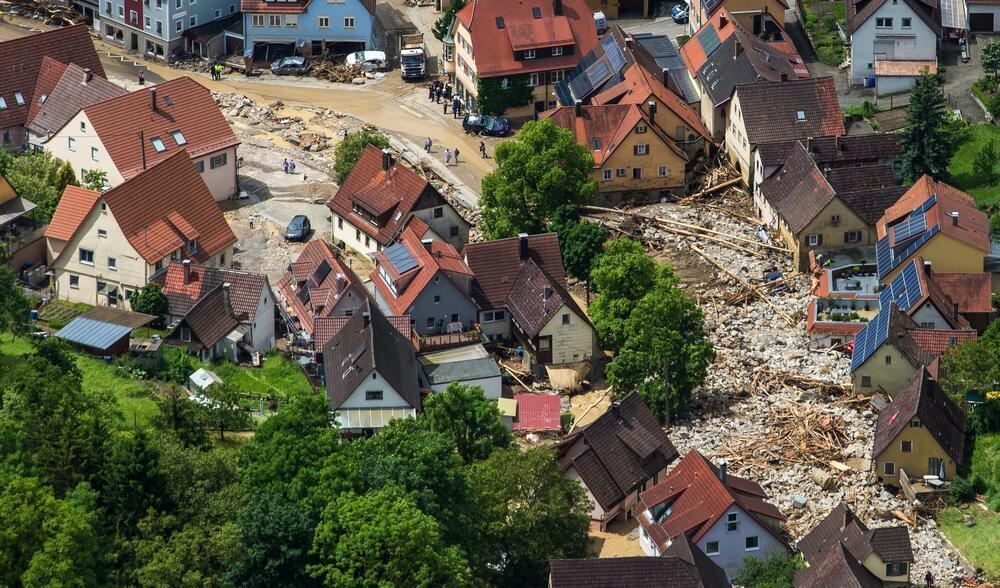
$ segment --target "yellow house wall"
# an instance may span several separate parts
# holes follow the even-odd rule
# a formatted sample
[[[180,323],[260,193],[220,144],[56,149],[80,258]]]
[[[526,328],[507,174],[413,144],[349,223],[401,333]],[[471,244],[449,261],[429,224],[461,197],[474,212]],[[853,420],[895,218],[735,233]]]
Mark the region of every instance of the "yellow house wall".
[[[615,193],[633,191],[662,190],[684,186],[686,160],[663,141],[660,136],[650,130],[643,133],[636,133],[634,128],[600,168],[595,170],[592,176],[598,183],[600,193]],[[634,155],[634,146],[645,143],[649,145],[648,155]],[[633,168],[642,168],[642,179],[633,179],[632,173]],[[667,176],[658,178],[658,168],[662,165],[667,165]],[[622,168],[626,169],[626,177],[617,177],[616,170]],[[611,170],[612,180],[604,180],[604,170]]]
[[[874,244],[873,230],[862,219],[839,198],[834,198],[797,236],[798,245],[794,257],[794,264],[801,271],[808,271],[808,253],[813,249],[827,250],[856,247]],[[845,233],[851,231],[861,231],[861,241],[850,243],[845,242]],[[822,241],[819,246],[813,247],[808,246],[808,235],[822,235]],[[833,222],[833,216],[839,216],[839,222]]]
[[[885,343],[863,364],[852,374],[852,380],[855,391],[867,395],[877,391],[881,391],[893,397],[916,373],[916,369],[902,353],[893,345]],[[862,386],[863,376],[870,376],[870,386]],[[885,362],[886,355],[891,358],[890,363]]]
[[[552,336],[552,364],[559,364],[582,361],[587,361],[592,358],[596,342],[594,330],[586,321],[564,304],[554,316],[542,329],[539,333],[539,337]],[[561,323],[563,314],[569,314],[569,325]]]
[[[957,465],[940,446],[937,441],[926,427],[912,427],[907,425],[884,451],[879,455],[875,457],[876,468],[876,475],[880,477],[884,483],[898,486],[898,473],[901,468],[911,477],[918,477],[929,474],[928,467],[928,460],[932,458],[944,459],[946,479],[955,479]],[[895,464],[895,473],[892,477],[884,475],[884,465],[887,461]],[[904,454],[901,449],[901,443],[904,439],[912,442],[912,451]]]
[[[16,194],[13,188],[5,178],[0,174],[0,204],[6,203],[14,198]]]
[[[883,582],[893,584],[909,584],[909,573],[895,576],[890,576],[886,575],[886,564],[873,551],[866,559],[863,564],[867,569]],[[911,569],[907,565],[907,570]]]
[[[679,116],[658,98],[653,94],[646,102],[652,99],[657,105],[657,111],[654,118],[654,124],[667,136],[673,139],[678,139],[678,129],[683,126],[683,132],[680,139],[686,140],[692,135],[698,136],[700,134],[689,125]],[[709,149],[708,140],[702,141],[699,149],[693,147],[685,150],[689,156],[694,157],[699,150],[707,155]],[[647,117],[649,114],[648,103],[640,106]],[[683,149],[685,147],[678,145]]]
[[[983,273],[985,253],[978,249],[942,233],[938,233],[928,242],[916,252],[926,261],[932,262],[933,272],[964,273]],[[901,262],[889,275],[882,279],[882,283],[888,283],[897,276],[907,264]]]
[[[728,106],[728,120],[725,129],[726,146],[730,161],[740,171],[744,184],[749,185],[752,166],[751,156],[753,145],[748,142],[739,97],[738,88]]]
[[[724,138],[726,131],[725,123],[728,104],[724,104],[717,108],[713,104],[712,100],[700,85],[699,88],[701,95],[700,110],[701,118],[713,140],[718,142]]]

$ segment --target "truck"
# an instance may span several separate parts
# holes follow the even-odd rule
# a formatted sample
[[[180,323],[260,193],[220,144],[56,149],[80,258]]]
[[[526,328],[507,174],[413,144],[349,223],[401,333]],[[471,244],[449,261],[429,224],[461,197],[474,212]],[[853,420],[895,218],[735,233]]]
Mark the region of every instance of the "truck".
[[[426,74],[426,51],[423,33],[415,33],[413,34],[401,34],[399,38],[401,74],[402,79],[407,80],[420,80],[425,78]]]

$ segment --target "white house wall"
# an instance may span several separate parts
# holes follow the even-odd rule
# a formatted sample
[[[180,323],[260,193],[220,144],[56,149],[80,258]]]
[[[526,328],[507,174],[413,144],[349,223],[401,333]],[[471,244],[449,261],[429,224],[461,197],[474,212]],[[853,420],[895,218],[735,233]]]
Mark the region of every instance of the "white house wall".
[[[742,567],[745,556],[752,556],[763,560],[776,551],[787,552],[786,546],[779,541],[765,528],[740,508],[734,504],[698,542],[698,547],[708,555],[712,561],[724,569],[730,577],[735,577]],[[738,517],[738,529],[734,532],[727,532],[727,518],[729,513],[736,513]],[[758,549],[751,551],[746,550],[746,537],[758,536]],[[719,542],[719,553],[715,555],[708,554],[706,545],[710,542]]]
[[[441,240],[449,243],[460,252],[468,241],[469,224],[450,206],[444,203],[441,206],[413,211],[413,216],[421,219],[439,236]],[[434,218],[433,210],[441,207],[442,213],[440,218]],[[453,228],[457,230],[457,235],[450,234]]]
[[[575,466],[570,466],[564,474],[569,479],[577,481],[585,491],[586,497],[591,507],[589,515],[592,521],[602,521],[606,514],[606,512],[600,505],[580,476]]]
[[[399,395],[392,385],[379,374],[377,370],[372,370],[351,394],[339,408],[411,408],[410,404]],[[382,400],[366,400],[365,392],[381,390],[383,394]],[[328,380],[332,378],[339,378],[341,374],[327,374]]]
[[[875,43],[879,42],[891,47],[891,54],[886,55],[886,59],[903,60],[932,60],[936,58],[937,50],[937,34],[903,1],[891,0],[882,6],[851,35],[851,84],[862,85],[866,76],[874,75]],[[893,28],[876,29],[876,18],[893,18]],[[878,40],[879,35],[899,36],[905,35],[913,37],[904,40],[899,38]],[[902,29],[902,21],[904,17],[913,19],[909,29]]]
[[[339,246],[339,242],[343,241],[345,247],[351,249],[372,259],[376,253],[381,250],[381,246],[377,241],[355,225],[366,222],[352,216],[342,217],[336,213],[332,213],[332,240],[335,246]]]
[[[121,184],[124,179],[111,159],[105,147],[92,126],[85,112],[81,110],[65,125],[44,144],[44,149],[50,152],[56,157],[70,163],[76,173],[78,180],[82,181],[84,171],[93,169],[104,170],[107,175],[106,180],[111,187]],[[139,148],[139,137],[137,133],[135,141],[136,148]],[[92,148],[97,150],[97,160],[93,158]],[[72,151],[69,144],[71,137],[74,144]]]
[[[192,159],[192,163],[202,169],[201,176],[216,201],[222,201],[233,197],[237,190],[237,147],[235,146]],[[211,167],[211,159],[222,154],[226,154],[226,164],[213,169]]]
[[[929,323],[931,329],[944,330],[951,330],[945,319],[933,304],[927,301],[915,312],[909,316],[919,325],[923,326],[924,323]]]
[[[250,344],[260,352],[267,352],[275,346],[274,317],[275,300],[268,281],[266,279],[250,330]]]
[[[593,356],[596,341],[593,329],[586,321],[564,304],[542,329],[539,333],[539,337],[552,336],[552,364],[562,364],[583,361],[589,361]],[[562,322],[562,314],[569,314],[570,323],[565,326]]]

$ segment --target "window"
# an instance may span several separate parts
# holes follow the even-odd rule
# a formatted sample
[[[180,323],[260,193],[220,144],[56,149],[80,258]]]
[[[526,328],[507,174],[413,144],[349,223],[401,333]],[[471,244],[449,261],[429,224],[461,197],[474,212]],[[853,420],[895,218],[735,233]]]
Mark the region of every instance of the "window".
[[[69,136],[68,141],[68,149],[71,151],[75,151],[75,138]]]
[[[668,175],[668,167],[665,165],[661,165],[659,166],[658,167],[658,177],[667,177]]]
[[[157,19],[155,29],[157,34],[162,34],[163,30],[163,25],[162,21],[158,20]]]
[[[903,29],[910,29],[912,25],[912,18],[908,17],[903,17],[902,20],[901,18],[902,22],[901,24]]]
[[[222,13],[221,11],[222,10],[217,8],[217,9],[214,10],[214,16],[216,19],[220,18]]]
[[[612,179],[612,174],[613,174],[612,170],[603,170],[603,179],[604,181],[608,181]]]
[[[511,84],[509,79],[504,77],[501,81],[501,89],[509,89]]]
[[[101,202],[100,206],[102,213],[106,213],[107,209],[107,205],[106,202]],[[106,180],[105,183],[106,185]]]
[[[219,167],[224,167],[227,163],[227,153],[223,153],[212,157],[210,161],[210,169],[215,169]]]
[[[356,229],[356,240],[359,241],[360,241],[361,237],[361,233],[360,230]]]
[[[153,146],[157,153],[161,153],[165,151],[166,147],[161,138],[155,137],[150,140]]]
[[[796,113],[796,117],[798,122],[804,122],[806,119],[806,115],[805,111],[797,111]]]
[[[144,18],[144,28],[148,29],[151,28],[151,21],[150,17],[146,16]]]
[[[124,18],[124,7],[122,6],[118,6],[117,9],[118,17],[120,18]]]
[[[892,356],[890,355],[885,355],[884,359],[885,363],[885,365],[891,365],[892,361]]]
[[[443,207],[437,207],[433,209],[433,218],[442,218],[443,216]]]
[[[910,428],[919,428],[922,426],[920,420],[915,418],[915,419],[911,420],[909,424]]]
[[[635,179],[641,179],[642,177],[642,168],[632,168],[632,178]]]
[[[727,532],[737,532],[739,527],[738,518],[738,513],[727,513]]]
[[[906,453],[912,453],[912,441],[906,440],[902,440],[900,446],[901,452]]]
[[[536,73],[529,74],[528,87],[537,87],[539,84],[539,75],[540,74]]]
[[[204,173],[205,169],[205,165],[204,160],[202,160],[195,163],[196,170],[200,173]]]
[[[189,254],[193,255],[197,253],[198,249],[198,244],[197,239],[192,239],[187,241],[187,249]]]
[[[842,220],[841,219],[840,215],[832,215],[831,218],[831,223],[834,224],[838,224]]]
[[[339,229],[343,229],[343,219],[342,217],[338,217],[337,222],[337,228]]]
[[[426,321],[426,325],[429,329],[430,328],[435,326],[435,319],[432,317],[428,317]]]
[[[600,138],[596,137],[594,137],[592,141],[593,149],[594,150],[600,150],[601,148],[601,143]]]
[[[536,51],[532,49],[529,49],[524,51],[524,59],[526,60],[535,59],[536,55]]]
[[[107,236],[107,231],[104,229],[98,229],[97,233],[99,238],[106,238]]]
[[[648,132],[647,131],[647,127],[645,124],[641,123],[636,126],[636,133],[640,134]]]
[[[532,7],[532,12],[534,20],[535,19],[539,19],[541,18],[541,14],[540,9],[539,7]]]
[[[619,177],[625,177],[627,176],[627,172],[626,168],[618,168],[616,171],[616,176]]]
[[[97,147],[92,147],[91,150],[91,157],[93,161],[98,161],[99,159],[99,152]]]
[[[263,14],[251,14],[251,26],[256,28],[260,28],[265,26],[265,20]],[[321,17],[320,22],[322,23],[323,18],[327,17]],[[327,25],[328,23],[328,17],[327,19]]]
[[[719,555],[719,541],[711,541],[706,543],[706,547],[705,551],[706,555]]]
[[[926,329],[934,329],[935,327],[934,328],[935,323],[933,321],[931,322],[922,322],[920,323],[920,327]]]
[[[197,26],[197,17],[196,15],[192,15],[189,19],[189,27],[193,27]]]
[[[175,22],[175,32],[182,32],[183,28],[183,22],[182,20],[178,20],[176,21]]]
[[[871,387],[871,377],[866,375],[862,376],[862,387]]]
[[[880,17],[876,19],[876,28],[892,28],[893,24],[893,18],[888,18]]]
[[[219,265],[221,266],[225,266],[226,262],[226,256],[224,252],[220,254],[219,259]]]
[[[183,145],[187,143],[186,139],[180,130],[172,131],[171,135],[178,146]]]
[[[268,27],[281,27],[281,15],[270,14],[268,17]]]
[[[957,341],[958,342],[956,337],[951,337],[950,339],[949,337],[949,342],[948,344],[949,346],[953,346],[957,345]]]
[[[459,234],[459,227],[457,226],[451,226],[449,230],[449,236],[454,237],[458,236]]]
[[[138,24],[138,12],[130,9],[129,14],[129,22],[132,24]]]
[[[558,70],[550,72],[550,82],[554,84],[560,82],[564,79],[565,72],[562,70]]]
[[[759,549],[759,536],[750,536],[745,538],[745,551],[755,551]]]
[[[94,265],[94,251],[80,248],[79,251],[79,259],[80,263],[88,265]]]
[[[496,310],[494,311],[485,311],[483,314],[483,323],[489,323],[501,321],[505,319],[505,310]]]
[[[126,300],[130,300],[134,293],[134,290],[129,288],[125,288],[124,291],[124,296]]]
[[[183,325],[180,329],[180,337],[183,342],[191,342],[191,336],[190,329]]]
[[[112,257],[108,257],[107,260],[107,265],[110,270],[117,270],[117,265],[116,258]]]
[[[439,295],[435,295],[433,299],[434,303],[436,304],[440,304],[441,300],[441,296]]]
[[[844,234],[844,243],[855,243],[861,240],[861,231],[849,231]]]
[[[634,155],[648,155],[648,144],[638,144],[634,146]]]
[[[112,2],[109,1],[105,3],[105,12],[108,16],[112,14]]]
[[[79,275],[70,274],[69,279],[69,284],[70,288],[77,289],[79,288]]]
[[[459,322],[459,315],[453,313],[451,316],[451,322],[456,323],[454,322]]]
[[[81,121],[80,124],[80,131],[82,132],[86,132],[86,123],[85,121]]]
[[[551,55],[554,56],[562,56],[564,51],[564,47],[558,46],[560,47],[553,47],[551,50]]]
[[[505,24],[503,16],[499,16],[495,18],[495,22],[497,29],[503,29],[505,28]]]
[[[817,234],[812,234],[807,236],[807,244],[810,246],[816,246],[821,245],[822,241],[822,236]]]
[[[366,401],[378,401],[383,400],[383,391],[378,390],[376,391],[366,391],[365,395]]]
[[[539,337],[539,344],[538,346],[540,351],[547,351],[551,349],[551,339],[550,335],[545,337]]]
[[[344,17],[344,28],[347,29],[354,29],[355,27],[355,17]]]
[[[883,474],[887,476],[895,476],[895,466],[894,462],[885,462],[883,466]]]
[[[327,16],[319,16],[318,19],[318,27],[322,29],[329,29],[330,25],[330,18]]]
[[[298,22],[298,14],[290,14],[285,16],[285,28],[297,28]]]
[[[890,563],[886,564],[886,576],[906,576],[908,568],[908,563],[904,562],[898,563]]]
[[[235,4],[231,4],[229,8],[229,12],[230,14],[234,14],[236,11],[236,6]]]
[[[567,312],[562,315],[562,324],[565,325],[569,325],[570,323],[570,316]]]

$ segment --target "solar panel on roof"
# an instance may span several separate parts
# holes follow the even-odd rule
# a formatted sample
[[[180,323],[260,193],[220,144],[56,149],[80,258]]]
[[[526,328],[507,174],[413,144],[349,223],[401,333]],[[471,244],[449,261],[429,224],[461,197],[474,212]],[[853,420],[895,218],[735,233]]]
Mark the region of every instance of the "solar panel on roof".
[[[925,212],[935,204],[937,203],[936,194],[932,194],[925,203],[921,206],[921,212]]]
[[[883,290],[880,294],[880,308],[884,310],[894,303],[902,310],[909,310],[923,297],[924,293],[921,287],[916,261],[911,261]]]
[[[599,60],[589,67],[585,74],[590,82],[591,86],[596,86],[605,81],[611,74],[610,68],[605,60]]]
[[[883,308],[875,318],[865,326],[863,330],[855,337],[854,346],[851,361],[851,372],[853,372],[867,361],[888,337],[889,318],[890,308]]]
[[[893,233],[896,243],[898,244],[905,240],[915,236],[926,229],[924,211],[918,210],[911,214],[910,218],[893,227]]]
[[[878,262],[877,261],[879,278],[883,278],[896,268],[902,262],[912,255],[940,230],[940,227],[936,225],[929,230],[923,232],[902,251],[898,253],[894,253],[888,245],[888,238],[883,238],[876,247]],[[886,242],[883,249],[887,250],[887,254],[883,252],[881,245],[884,240]]]
[[[721,44],[717,32],[712,24],[707,24],[697,36],[697,40],[702,47],[703,51],[706,56],[710,56]]]
[[[416,262],[408,250],[402,243],[398,243],[391,246],[384,251],[386,256],[398,273],[402,274],[417,266]]]
[[[702,14],[711,14],[715,7],[721,0],[706,0],[705,5],[705,9]]]
[[[331,268],[327,261],[323,260],[318,266],[311,277],[311,279],[316,286],[322,284],[325,279],[330,272]]]
[[[611,70],[615,72],[621,71],[624,67],[626,63],[625,57],[620,48],[615,41],[614,37],[608,35],[602,42],[605,54],[610,64]]]
[[[65,326],[57,332],[54,336],[94,349],[105,350],[110,348],[121,339],[128,336],[132,329],[128,326],[119,325],[82,317],[75,317]]]

